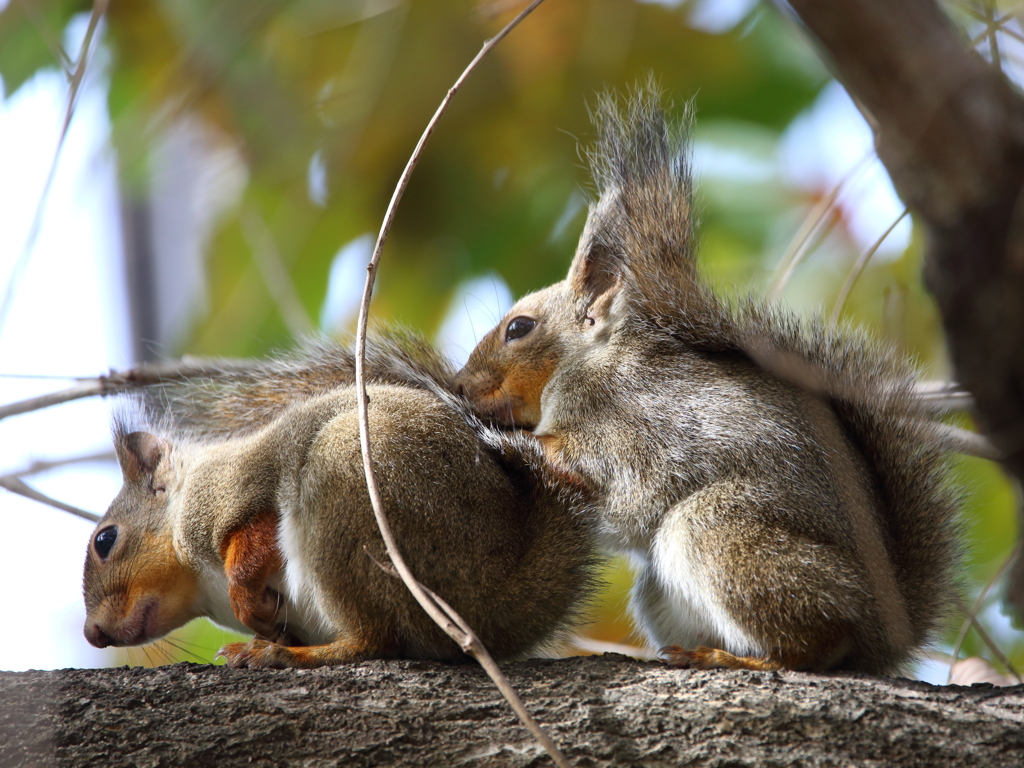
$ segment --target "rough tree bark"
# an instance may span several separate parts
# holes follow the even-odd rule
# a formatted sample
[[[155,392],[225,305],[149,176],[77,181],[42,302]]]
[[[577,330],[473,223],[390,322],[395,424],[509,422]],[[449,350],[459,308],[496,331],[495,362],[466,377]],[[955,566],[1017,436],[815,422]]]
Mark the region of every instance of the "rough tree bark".
[[[877,151],[905,203],[927,227],[929,236],[925,272],[926,284],[937,301],[957,378],[974,396],[978,424],[1004,456],[1004,465],[1019,481],[1024,479],[1024,195],[1024,101],[999,70],[973,51],[933,0],[844,0],[840,2],[789,0],[789,4],[824,49],[837,75],[857,101],[874,129]],[[1020,558],[1011,578],[1010,600],[1024,616],[1024,558]]]
[[[155,669],[72,670],[0,674],[0,765],[5,766],[232,766],[542,766],[551,764],[477,666],[418,662],[370,662],[337,668],[305,671],[255,671],[183,664]],[[508,666],[511,682],[525,692],[528,706],[577,766],[838,766],[859,765],[1019,767],[1024,759],[1024,687],[933,687],[921,682],[856,675],[821,675],[735,671],[687,672],[613,656],[530,662]]]

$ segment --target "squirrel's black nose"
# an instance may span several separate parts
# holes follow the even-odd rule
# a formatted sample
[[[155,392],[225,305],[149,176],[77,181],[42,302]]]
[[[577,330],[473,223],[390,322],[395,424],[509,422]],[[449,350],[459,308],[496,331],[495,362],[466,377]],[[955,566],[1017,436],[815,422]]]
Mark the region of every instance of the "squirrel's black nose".
[[[463,383],[457,383],[454,388],[454,394],[460,397],[465,397],[465,391]]]
[[[84,631],[85,636],[89,643],[98,648],[103,648],[114,644],[113,638],[106,634],[98,624],[87,624]]]

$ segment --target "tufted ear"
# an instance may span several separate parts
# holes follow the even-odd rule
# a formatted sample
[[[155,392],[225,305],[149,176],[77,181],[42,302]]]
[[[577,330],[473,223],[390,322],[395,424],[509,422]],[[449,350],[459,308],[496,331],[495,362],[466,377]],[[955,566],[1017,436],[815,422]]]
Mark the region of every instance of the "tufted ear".
[[[115,446],[125,483],[147,486],[152,492],[163,488],[163,477],[166,473],[171,447],[170,442],[150,433],[138,431],[117,436]]]
[[[592,211],[567,277],[569,284],[579,306],[583,309],[586,315],[596,320],[602,320],[607,317],[614,299],[620,291],[623,277],[623,261],[620,249],[610,245],[601,235],[601,208],[606,206],[599,206]]]

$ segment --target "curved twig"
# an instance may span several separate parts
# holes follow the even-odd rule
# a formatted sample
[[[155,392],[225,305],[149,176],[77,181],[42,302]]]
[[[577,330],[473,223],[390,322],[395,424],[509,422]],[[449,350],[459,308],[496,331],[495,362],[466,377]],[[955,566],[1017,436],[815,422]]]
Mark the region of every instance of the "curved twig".
[[[844,305],[855,283],[871,258],[895,228],[909,213],[909,209],[904,209],[900,215],[882,234],[867,251],[862,254],[855,263],[842,287],[834,305],[830,321],[833,326],[837,324]]]
[[[535,0],[494,37],[487,41],[447,93],[422,134],[401,176],[387,208],[367,270],[367,276],[359,312],[356,341],[356,380],[360,443],[366,480],[374,514],[389,556],[403,582],[428,614],[462,649],[482,666],[525,725],[551,756],[557,765],[568,767],[569,763],[552,741],[529,714],[518,696],[472,629],[446,602],[421,584],[410,571],[400,553],[389,526],[373,469],[369,431],[365,370],[365,354],[369,305],[381,254],[394,218],[396,209],[425,145],[453,97],[482,58],[544,0]]]
[[[960,606],[966,616],[955,641],[951,655],[950,669],[947,679],[947,685],[951,682],[953,674],[953,668],[959,660],[959,654],[964,640],[969,629],[973,626],[983,641],[1006,668],[1020,682],[1024,684],[1024,680],[1005,655],[998,647],[976,619],[977,615],[992,586],[1000,579],[1021,552],[1024,541],[1020,540],[997,571],[986,584],[970,609],[960,600]],[[1018,488],[1018,498],[1022,494]]]

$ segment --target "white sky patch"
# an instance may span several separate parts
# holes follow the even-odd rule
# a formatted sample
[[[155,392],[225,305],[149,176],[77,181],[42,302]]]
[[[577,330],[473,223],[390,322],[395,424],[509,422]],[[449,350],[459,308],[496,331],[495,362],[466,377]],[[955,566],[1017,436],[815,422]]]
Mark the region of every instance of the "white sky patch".
[[[792,183],[807,190],[827,194],[840,180],[854,172],[838,201],[849,223],[851,235],[861,249],[867,249],[905,210],[881,162],[873,156],[873,138],[871,130],[842,86],[835,81],[824,88],[813,105],[794,120],[780,140],[780,157],[784,176]],[[912,227],[909,217],[900,223],[881,246],[875,258],[895,257],[904,251],[910,240]]]
[[[759,0],[695,0],[692,5],[688,19],[688,24],[693,28],[713,34],[722,34],[731,30],[745,18]]]
[[[328,183],[327,168],[323,156],[322,150],[318,150],[312,155],[307,172],[307,191],[309,199],[320,208],[325,207],[328,200]]]
[[[102,56],[97,56],[81,91],[31,259],[16,286],[14,302],[0,336],[0,374],[94,375],[129,363],[124,302],[120,280],[120,233],[115,164],[110,145]],[[94,666],[103,662],[104,654],[88,645],[82,635],[81,569],[93,524],[0,490],[0,513],[7,541],[14,544],[0,561],[0,582],[12,586],[5,595],[5,611],[23,628],[31,628],[31,643],[23,631],[0,634],[0,664],[6,669]],[[66,106],[67,80],[55,71],[43,71],[0,102],[0,284],[6,288],[14,262],[20,256],[56,148]],[[0,421],[0,474],[24,467],[34,459],[70,457],[110,448],[107,404],[89,399]],[[101,514],[120,485],[120,474],[113,461],[51,472],[28,480],[46,493]],[[69,386],[70,381],[0,378],[0,402],[6,403]],[[65,46],[76,53],[88,18],[80,15],[70,24]]]
[[[326,333],[338,330],[354,318],[358,310],[366,279],[366,268],[372,254],[374,238],[371,234],[366,233],[344,245],[335,255],[329,271],[327,291],[320,315],[320,329]]]
[[[456,367],[461,368],[465,363],[470,353],[484,335],[495,326],[512,305],[513,299],[510,289],[501,277],[492,272],[485,276],[465,281],[456,288],[447,315],[438,332],[436,342],[441,350]]]
[[[779,169],[778,164],[774,159],[758,156],[742,147],[732,146],[725,146],[713,140],[695,140],[693,148],[693,164],[695,175],[701,178],[708,177],[742,183],[763,183],[777,178]]]

